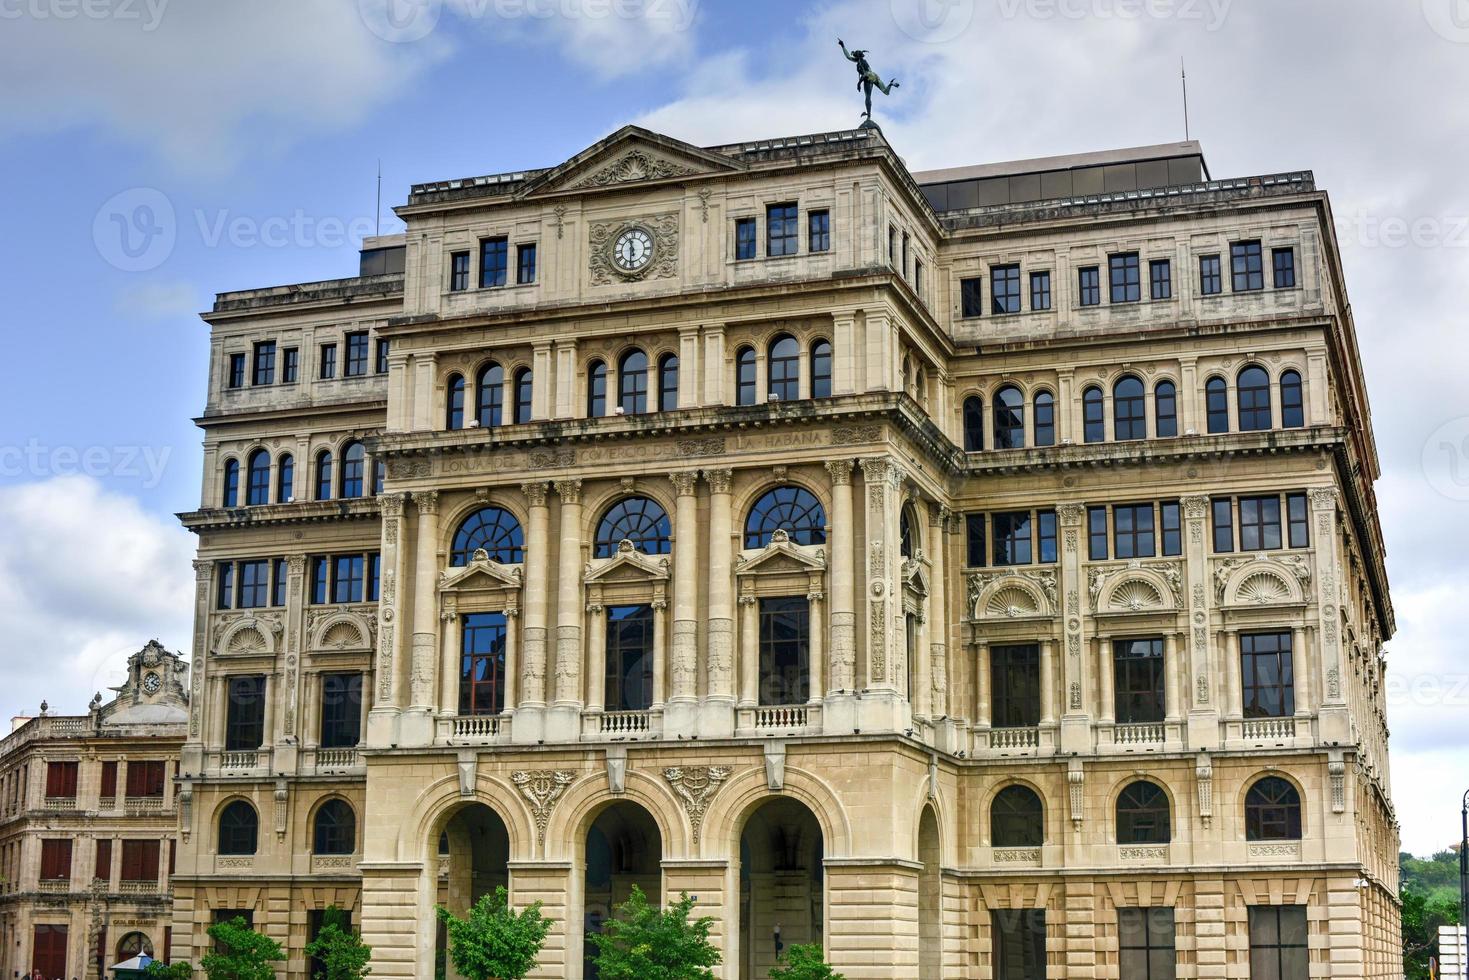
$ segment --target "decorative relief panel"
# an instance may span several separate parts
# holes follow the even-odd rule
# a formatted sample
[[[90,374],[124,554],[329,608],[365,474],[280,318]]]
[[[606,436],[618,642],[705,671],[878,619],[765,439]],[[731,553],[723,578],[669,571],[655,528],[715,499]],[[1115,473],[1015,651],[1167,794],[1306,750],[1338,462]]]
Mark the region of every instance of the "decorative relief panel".
[[[511,773],[511,778],[522,795],[530,805],[537,832],[539,844],[544,844],[547,825],[555,805],[574,781],[577,775],[573,772],[560,770],[519,770]]]
[[[732,771],[728,766],[684,766],[664,768],[663,775],[681,799],[691,822],[693,842],[697,844],[700,839],[702,824],[709,804],[723,782],[728,778]]]
[[[620,282],[672,278],[678,274],[678,256],[680,245],[679,217],[676,211],[632,220],[596,222],[590,226],[589,271],[592,285],[607,285]],[[653,256],[647,263],[635,270],[622,270],[617,266],[612,253],[617,240],[622,233],[632,229],[640,229],[646,232],[653,241]]]

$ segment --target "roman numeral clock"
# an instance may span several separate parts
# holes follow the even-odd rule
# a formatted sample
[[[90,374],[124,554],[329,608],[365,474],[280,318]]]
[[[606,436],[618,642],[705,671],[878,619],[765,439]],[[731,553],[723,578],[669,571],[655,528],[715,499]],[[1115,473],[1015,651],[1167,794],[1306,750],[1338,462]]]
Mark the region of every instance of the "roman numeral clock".
[[[593,285],[608,285],[674,277],[678,275],[679,219],[676,212],[593,224],[590,230],[590,273]]]

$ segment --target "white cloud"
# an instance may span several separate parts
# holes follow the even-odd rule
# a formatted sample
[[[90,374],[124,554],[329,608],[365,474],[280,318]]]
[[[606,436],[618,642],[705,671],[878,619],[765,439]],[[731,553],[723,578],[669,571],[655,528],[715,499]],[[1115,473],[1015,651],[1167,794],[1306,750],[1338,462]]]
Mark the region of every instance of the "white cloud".
[[[198,289],[188,282],[159,282],[149,281],[126,286],[118,293],[114,306],[117,313],[145,318],[161,318],[191,316],[203,308]]]
[[[133,499],[105,490],[97,481],[84,477],[58,477],[50,480],[0,487],[0,622],[0,672],[6,680],[0,695],[0,712],[34,714],[43,698],[57,711],[81,713],[92,694],[120,681],[124,659],[154,637],[188,657],[191,632],[194,539],[173,521],[146,514]]]

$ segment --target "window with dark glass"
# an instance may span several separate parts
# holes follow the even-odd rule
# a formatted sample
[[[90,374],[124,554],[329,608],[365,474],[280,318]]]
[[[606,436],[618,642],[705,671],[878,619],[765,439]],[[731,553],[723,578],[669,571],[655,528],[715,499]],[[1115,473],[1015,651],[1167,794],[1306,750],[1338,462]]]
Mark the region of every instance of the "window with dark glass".
[[[344,499],[354,499],[362,497],[364,493],[366,454],[362,444],[354,441],[345,447],[342,457],[340,497]]]
[[[1293,246],[1272,249],[1273,271],[1273,284],[1276,289],[1293,288],[1296,284],[1295,255]]]
[[[1213,538],[1213,551],[1217,553],[1226,553],[1235,551],[1233,524],[1233,507],[1232,500],[1228,498],[1215,498],[1211,503]]]
[[[322,748],[350,748],[359,744],[361,733],[362,677],[361,673],[323,674],[320,680],[321,704],[320,744]]]
[[[366,601],[373,602],[379,601],[381,561],[379,552],[366,555],[367,570],[366,593]]]
[[[1052,510],[1043,510],[1036,513],[1038,559],[1039,563],[1053,563],[1057,561],[1057,525],[1056,512]]]
[[[1126,376],[1119,380],[1113,388],[1114,436],[1117,441],[1141,440],[1147,437],[1146,425],[1145,390],[1142,382],[1134,376]]]
[[[607,609],[605,675],[606,709],[613,711],[646,711],[652,705],[654,661],[653,637],[654,619],[652,607],[645,605],[612,606]]]
[[[515,372],[514,379],[515,400],[514,409],[514,422],[518,424],[530,423],[532,415],[533,385],[533,376],[531,370],[527,368],[522,368]]]
[[[1239,542],[1241,551],[1277,550],[1282,547],[1280,499],[1277,495],[1276,496],[1240,497],[1239,502]]]
[[[754,259],[757,254],[757,223],[755,218],[740,218],[735,221],[736,244],[736,260]]]
[[[990,648],[991,665],[992,725],[996,728],[1034,727],[1039,724],[1041,699],[1039,675],[1039,649],[1035,644],[1025,645],[997,645]]]
[[[811,398],[826,398],[832,396],[833,364],[831,343],[824,339],[818,339],[812,345],[810,354],[811,362]]]
[[[810,622],[808,600],[803,596],[759,599],[760,643],[760,671],[759,704],[764,705],[805,704],[810,699],[809,664]]]
[[[234,603],[234,565],[230,563],[224,563],[217,566],[216,585],[216,607],[222,610],[232,608]]]
[[[964,447],[966,452],[977,452],[983,450],[983,402],[977,395],[966,398],[963,407],[963,419]]]
[[[1139,780],[1128,785],[1119,796],[1116,807],[1117,844],[1165,844],[1171,841],[1170,805],[1167,795],[1161,787],[1151,781]]]
[[[1229,420],[1227,390],[1227,384],[1223,378],[1213,376],[1206,384],[1206,399],[1207,431],[1212,434],[1229,432]]]
[[[255,506],[268,504],[270,491],[270,459],[266,450],[254,450],[247,459],[246,505]]]
[[[328,343],[320,345],[319,370],[319,378],[324,380],[336,377],[337,347],[336,343]]]
[[[1149,262],[1150,278],[1150,296],[1154,301],[1171,299],[1172,295],[1171,268],[1171,261],[1167,259],[1156,259]]]
[[[1154,511],[1152,504],[1118,505],[1113,507],[1113,536],[1115,557],[1121,559],[1152,557],[1156,554]]]
[[[1119,964],[1119,980],[1176,980],[1176,964],[1175,917],[1173,908],[1160,906],[1143,908],[1118,908]]]
[[[991,266],[991,312],[998,315],[1021,312],[1021,280],[1020,269],[1018,265]]]
[[[1036,311],[1049,310],[1052,306],[1052,296],[1051,275],[1050,271],[1031,272],[1030,279],[1031,309]]]
[[[294,383],[298,382],[300,357],[298,348],[287,348],[282,353],[282,383]]]
[[[465,382],[463,377],[457,373],[449,376],[446,383],[446,428],[450,430],[458,430],[464,427]]]
[[[618,372],[619,405],[623,413],[629,415],[646,413],[648,406],[648,362],[646,354],[640,350],[634,349],[623,354],[619,361]]]
[[[596,418],[606,415],[607,369],[606,364],[600,360],[594,360],[588,365],[587,374],[588,378],[587,397],[587,417]]]
[[[330,580],[330,561],[324,557],[314,557],[312,561],[312,604],[326,604],[328,600]]]
[[[1181,533],[1181,521],[1180,504],[1176,501],[1170,501],[1159,504],[1162,545],[1162,555],[1167,556],[1177,556],[1182,554]]]
[[[1302,837],[1301,805],[1298,791],[1289,781],[1277,776],[1267,776],[1255,782],[1247,794],[1245,803],[1246,835],[1248,841],[1297,840]]]
[[[167,763],[162,760],[134,760],[130,759],[126,771],[125,797],[134,799],[163,798],[167,774]]]
[[[1245,718],[1272,718],[1294,716],[1292,634],[1287,631],[1262,633],[1239,633],[1241,665],[1241,682],[1243,711]]]
[[[1288,528],[1288,545],[1292,548],[1309,548],[1310,541],[1307,496],[1303,494],[1290,494],[1286,496]]]
[[[1087,388],[1083,393],[1084,440],[1088,443],[1098,443],[1105,440],[1105,422],[1104,397],[1101,388],[1093,386]]]
[[[1040,447],[1055,446],[1055,419],[1054,398],[1049,391],[1039,391],[1034,395],[1032,412],[1033,416],[1033,437],[1034,445]]]
[[[1307,980],[1310,973],[1308,924],[1305,905],[1285,906],[1249,906],[1250,980]]]
[[[254,348],[252,379],[252,385],[272,385],[275,381],[276,343],[272,341],[255,343]]]
[[[1078,271],[1079,303],[1083,306],[1095,306],[1101,304],[1099,278],[1099,268],[1095,266],[1081,267]]]
[[[829,251],[830,247],[830,215],[827,209],[809,211],[808,218],[808,250],[813,253]]]
[[[770,401],[796,401],[799,397],[799,384],[800,354],[799,345],[795,338],[785,334],[773,340],[768,350],[768,396]]]
[[[1222,293],[1222,283],[1221,260],[1219,254],[1200,256],[1200,291],[1202,295],[1217,295]]]
[[[970,567],[984,567],[987,563],[986,532],[986,516],[982,514],[967,514],[965,518],[966,524],[966,564]]]
[[[380,495],[385,491],[386,475],[386,460],[378,456],[373,460],[371,487],[371,495],[376,496]]]
[[[284,607],[287,603],[287,599],[289,583],[289,566],[287,560],[283,558],[278,558],[272,561],[272,596],[271,605],[275,607]]]
[[[797,254],[799,248],[798,209],[796,203],[784,203],[766,206],[767,232],[767,255],[773,257]]]
[[[46,766],[46,797],[50,799],[75,799],[77,794],[79,763],[75,761],[47,761]]]
[[[451,266],[450,287],[451,291],[464,291],[469,288],[470,266],[470,251],[459,251],[451,254]]]
[[[333,558],[333,603],[357,603],[363,601],[365,562],[363,555],[344,555]]]
[[[349,805],[341,799],[329,799],[318,808],[313,823],[313,853],[319,855],[351,855],[356,849],[356,825],[355,814]]]
[[[665,412],[676,411],[678,407],[679,369],[679,359],[677,355],[666,353],[660,356],[658,363],[658,398],[659,410]]]
[[[1280,395],[1282,419],[1282,426],[1286,428],[1304,427],[1304,414],[1303,389],[1301,375],[1292,369],[1282,373],[1280,380]]]
[[[981,277],[962,278],[960,282],[961,294],[961,316],[965,318],[981,317],[983,306],[982,281]]]
[[[386,338],[378,338],[375,343],[374,371],[378,374],[387,374],[389,370],[390,341]]]
[[[243,387],[245,383],[246,355],[242,353],[231,353],[228,359],[226,382],[227,388],[236,389]]]
[[[897,262],[897,229],[893,226],[889,224],[888,231],[888,235],[887,252],[890,265],[896,266]]]
[[[757,382],[756,355],[753,348],[743,347],[736,354],[736,388],[737,404],[743,406],[756,405]]]
[[[219,855],[234,856],[246,856],[255,854],[258,846],[258,816],[252,806],[243,800],[236,800],[227,805],[220,814],[217,839],[217,847]]]
[[[1268,373],[1260,366],[1250,366],[1241,371],[1237,379],[1238,425],[1240,431],[1262,431],[1272,428],[1271,387]]]
[[[479,284],[480,288],[501,287],[506,285],[508,268],[508,241],[504,236],[480,241],[480,275]]]
[[[239,567],[239,583],[237,607],[242,609],[263,608],[268,605],[269,591],[269,574],[270,562],[263,560],[240,562]]]
[[[992,420],[994,429],[994,446],[996,450],[1025,448],[1024,415],[1024,397],[1017,387],[1008,385],[998,389],[993,398]]]
[[[1046,957],[1046,929],[1044,909],[996,909],[990,911],[993,949],[993,980],[1044,980],[1047,974]]]
[[[517,564],[523,561],[524,536],[521,526],[511,513],[499,507],[487,507],[476,511],[463,520],[455,534],[450,556],[450,566],[463,567],[473,560],[476,551],[483,549],[490,560],[505,564]]]
[[[1155,434],[1159,437],[1174,437],[1178,435],[1177,418],[1177,401],[1176,388],[1172,381],[1159,381],[1154,390],[1155,412]]]
[[[331,453],[327,451],[323,451],[318,454],[316,462],[316,500],[328,500],[332,499],[333,483],[333,463]]]
[[[1040,797],[1031,789],[1022,785],[1013,785],[1001,790],[995,797],[991,805],[991,847],[1039,847],[1044,841],[1044,809]]]
[[[346,358],[344,376],[349,377],[358,377],[365,376],[368,372],[370,346],[368,332],[352,332],[345,335],[346,351]]]
[[[1110,303],[1140,302],[1140,261],[1137,253],[1124,253],[1109,256]]]
[[[784,530],[792,543],[800,545],[817,545],[826,543],[826,517],[822,506],[814,494],[801,486],[779,486],[764,494],[750,509],[745,525],[744,548],[749,549],[766,547],[776,530]]]
[[[1231,259],[1232,287],[1235,292],[1260,290],[1264,288],[1261,243],[1257,241],[1236,242],[1231,245]]]
[[[235,676],[228,679],[226,690],[227,701],[226,712],[225,751],[254,751],[261,747],[264,737],[265,692],[266,679],[262,676]]]
[[[991,515],[992,529],[992,563],[996,566],[1010,566],[1032,563],[1032,536],[1031,515],[1029,511],[995,513]]]
[[[505,662],[507,627],[504,613],[471,613],[462,617],[460,682],[458,713],[463,716],[500,714],[504,709]]]
[[[598,526],[594,555],[599,558],[615,556],[621,542],[627,540],[640,552],[650,555],[669,554],[671,530],[667,514],[659,504],[647,497],[628,497],[615,503],[604,515]]]
[[[1166,712],[1164,688],[1164,652],[1162,638],[1113,640],[1114,691],[1116,721],[1120,724],[1147,724],[1163,722]]]
[[[61,881],[70,879],[71,873],[73,843],[71,839],[50,838],[41,840],[41,864],[39,878],[44,881]]]
[[[480,427],[500,426],[504,420],[504,369],[494,361],[481,366],[476,375],[476,418]],[[605,367],[603,367],[603,377],[605,393]]]
[[[525,243],[517,245],[517,284],[523,285],[532,284],[536,281],[537,271],[537,245],[533,243]]]
[[[287,503],[292,501],[294,497],[294,460],[290,454],[284,454],[279,457],[277,468],[277,476],[276,499],[277,503]]]
[[[1103,506],[1096,506],[1087,508],[1088,528],[1089,559],[1094,561],[1108,559],[1109,553],[1107,508]]]

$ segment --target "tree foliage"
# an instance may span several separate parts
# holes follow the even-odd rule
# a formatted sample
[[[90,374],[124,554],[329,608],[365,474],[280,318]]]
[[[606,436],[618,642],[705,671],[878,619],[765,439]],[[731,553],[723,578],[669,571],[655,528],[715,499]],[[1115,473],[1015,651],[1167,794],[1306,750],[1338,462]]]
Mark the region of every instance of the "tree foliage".
[[[359,933],[352,930],[347,915],[339,908],[331,906],[324,911],[321,929],[316,939],[307,946],[307,954],[323,962],[324,970],[316,973],[311,980],[361,980],[371,972],[368,966],[372,951],[362,940]]]
[[[145,971],[146,976],[155,980],[189,980],[193,975],[193,968],[188,962],[179,962],[167,964],[159,960],[155,960],[148,965]]]
[[[479,900],[462,920],[441,906],[437,910],[438,918],[445,923],[449,940],[449,956],[458,972],[470,980],[520,980],[535,967],[551,923],[541,913],[541,902],[536,902],[518,914],[509,907],[507,890],[502,886]]]
[[[630,899],[617,908],[617,915],[607,921],[601,933],[588,933],[587,940],[598,950],[594,960],[601,980],[713,980],[714,975],[709,968],[720,963],[720,954],[708,938],[715,919],[707,916],[691,922],[689,916],[695,901],[685,893],[665,911],[653,906],[639,887],[634,884]]]
[[[834,971],[824,960],[821,944],[797,944],[790,947],[787,953],[784,965],[778,965],[769,972],[770,980],[845,980],[844,976]]]
[[[1437,955],[1439,926],[1458,924],[1460,920],[1458,855],[1455,850],[1440,851],[1428,859],[1419,859],[1406,852],[1400,854],[1402,917],[1405,974],[1406,980],[1427,980],[1430,976],[1429,960]]]
[[[217,943],[217,950],[206,955],[199,962],[209,980],[275,980],[276,973],[270,963],[284,959],[283,951],[278,943],[252,929],[241,916],[231,920],[214,924],[206,932]]]

